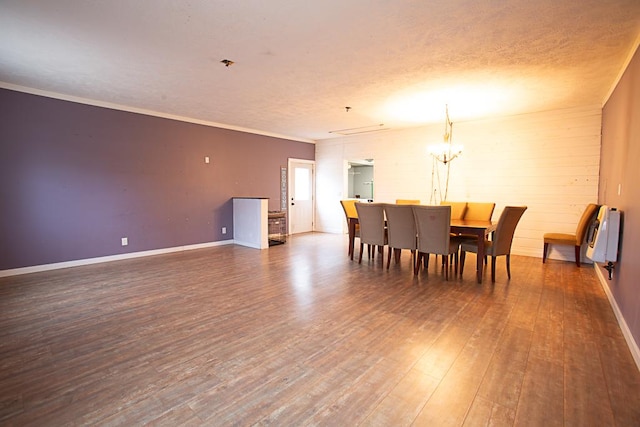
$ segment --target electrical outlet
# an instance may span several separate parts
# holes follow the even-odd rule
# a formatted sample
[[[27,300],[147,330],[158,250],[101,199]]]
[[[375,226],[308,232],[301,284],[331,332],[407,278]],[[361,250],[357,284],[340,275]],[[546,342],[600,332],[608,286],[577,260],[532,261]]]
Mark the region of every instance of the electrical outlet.
[[[128,239],[127,237],[123,237],[122,239],[121,237],[121,245],[123,246],[127,246],[128,244]]]
[[[227,229],[226,227],[222,227],[222,234],[226,234],[227,233]]]
[[[206,155],[204,159],[205,163],[205,164],[209,164],[210,162],[210,158],[207,156]]]

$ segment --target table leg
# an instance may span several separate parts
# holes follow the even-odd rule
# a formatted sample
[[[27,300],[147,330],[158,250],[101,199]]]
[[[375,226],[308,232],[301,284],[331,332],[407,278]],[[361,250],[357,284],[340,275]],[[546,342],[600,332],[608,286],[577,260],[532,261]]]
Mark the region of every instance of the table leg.
[[[478,246],[477,253],[477,282],[482,283],[483,270],[485,253],[485,247],[484,230],[479,231],[477,237],[478,241],[477,248]]]
[[[354,219],[350,218],[349,220],[348,227],[349,242],[348,253],[349,257],[350,255],[351,260],[353,260],[354,253],[354,249],[355,233],[356,224]]]

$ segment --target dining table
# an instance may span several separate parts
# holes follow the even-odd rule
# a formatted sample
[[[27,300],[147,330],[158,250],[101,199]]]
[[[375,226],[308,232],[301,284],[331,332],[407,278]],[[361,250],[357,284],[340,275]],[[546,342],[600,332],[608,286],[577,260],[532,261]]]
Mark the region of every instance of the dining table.
[[[450,225],[450,232],[455,234],[476,236],[478,249],[477,254],[477,263],[476,268],[477,282],[482,283],[483,270],[485,254],[485,238],[492,233],[496,229],[497,223],[487,220],[476,220],[452,219]],[[355,241],[356,227],[359,222],[358,218],[350,217],[348,223],[349,246],[348,253],[353,260]]]

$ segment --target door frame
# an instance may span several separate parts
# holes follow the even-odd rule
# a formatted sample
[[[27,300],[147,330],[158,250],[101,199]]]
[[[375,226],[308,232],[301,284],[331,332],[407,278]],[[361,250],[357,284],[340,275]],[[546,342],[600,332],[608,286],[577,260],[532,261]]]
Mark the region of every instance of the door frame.
[[[290,195],[293,194],[292,187],[293,180],[292,163],[297,163],[310,164],[312,169],[311,183],[311,187],[312,206],[311,210],[312,218],[312,233],[316,228],[316,223],[315,219],[316,215],[316,201],[315,160],[311,160],[294,158],[288,158],[287,167],[287,193],[286,197],[287,201],[287,235],[291,234],[290,229],[292,215],[290,215]]]

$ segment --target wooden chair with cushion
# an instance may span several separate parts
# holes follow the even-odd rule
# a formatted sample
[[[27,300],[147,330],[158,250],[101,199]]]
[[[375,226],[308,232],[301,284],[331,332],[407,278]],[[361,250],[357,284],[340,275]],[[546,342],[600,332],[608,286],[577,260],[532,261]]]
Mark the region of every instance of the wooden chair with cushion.
[[[358,218],[358,214],[355,205],[358,201],[354,200],[346,199],[344,200],[340,200],[341,205],[344,211],[347,223],[349,226],[349,218]],[[360,237],[360,228],[359,224],[356,224],[355,233],[355,237]],[[352,245],[350,244],[348,248],[348,254],[353,260],[353,254],[351,250]]]
[[[495,282],[495,275],[496,257],[506,255],[506,265],[508,277],[510,280],[510,251],[516,227],[520,219],[527,208],[526,206],[506,206],[500,217],[492,240],[485,240],[485,245],[486,255],[492,257],[491,264],[491,272],[492,282]],[[460,271],[462,276],[466,256],[466,252],[473,252],[477,254],[478,246],[476,238],[463,241],[460,245]]]
[[[441,201],[440,204],[442,206],[451,206],[451,219],[463,219],[467,208],[467,202]]]
[[[362,260],[364,244],[367,244],[369,249],[369,256],[375,258],[375,250],[377,246],[381,256],[384,265],[384,247],[387,243],[387,236],[384,213],[384,203],[356,203],[356,209],[358,213],[360,228],[360,245],[359,264]],[[373,245],[373,251],[370,250]]]
[[[396,204],[399,205],[416,205],[420,204],[420,200],[416,199],[396,199]]]
[[[544,241],[543,254],[543,263],[547,262],[546,261],[549,244],[560,245],[565,245],[574,246],[575,258],[576,265],[580,268],[581,247],[584,242],[589,227],[596,215],[598,210],[598,205],[594,204],[588,204],[581,217],[576,230],[576,234],[556,233],[546,233],[543,237]]]
[[[407,249],[411,251],[412,255],[412,264],[415,268],[415,255],[417,247],[416,237],[417,233],[412,207],[410,205],[394,204],[384,204],[387,224],[388,248],[387,270],[389,269],[391,258],[391,253],[393,249],[396,264],[399,262],[402,249]]]
[[[483,202],[467,202],[465,212],[462,218],[466,220],[485,221],[490,221],[492,217],[493,212],[495,208],[495,203]],[[467,235],[460,235],[461,238],[465,238],[470,239],[475,238],[475,236]],[[484,261],[486,265],[487,260],[485,256]]]
[[[448,280],[449,264],[449,255],[453,254],[455,257],[455,271],[457,275],[457,255],[459,240],[450,234],[451,210],[451,206],[424,206],[414,205],[412,206],[417,232],[417,248],[418,254],[414,269],[414,274],[418,274],[422,263],[422,259],[426,257],[425,268],[428,261],[429,254],[442,255],[445,260],[445,279]]]
[[[466,202],[466,209],[463,216],[463,219],[468,220],[479,220],[490,221],[492,217],[493,212],[495,208],[495,203],[475,202]]]

